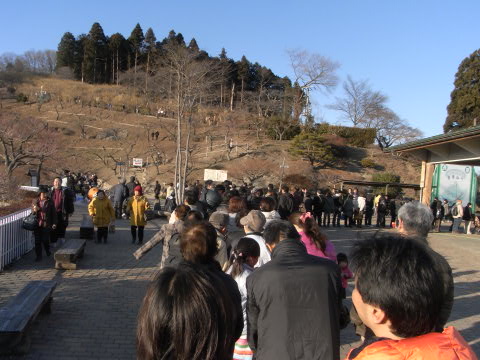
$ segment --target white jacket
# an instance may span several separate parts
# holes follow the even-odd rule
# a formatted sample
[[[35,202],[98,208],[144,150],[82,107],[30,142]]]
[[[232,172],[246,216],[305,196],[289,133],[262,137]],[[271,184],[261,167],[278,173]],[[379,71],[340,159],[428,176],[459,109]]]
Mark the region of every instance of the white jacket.
[[[237,283],[238,287],[241,297],[242,312],[243,312],[244,327],[241,335],[247,335],[247,317],[246,310],[247,296],[246,281],[248,276],[252,273],[254,269],[247,264],[243,264],[243,272],[234,279]],[[230,267],[226,273],[231,275],[232,268]]]
[[[358,196],[353,202],[355,210],[364,211],[366,205],[366,201],[365,197],[361,196]]]
[[[243,236],[254,239],[259,245],[260,247],[260,256],[256,265],[255,264],[255,268],[257,268],[265,264],[271,260],[271,255],[269,250],[267,246],[266,245],[264,238],[260,235],[258,235],[250,233]]]

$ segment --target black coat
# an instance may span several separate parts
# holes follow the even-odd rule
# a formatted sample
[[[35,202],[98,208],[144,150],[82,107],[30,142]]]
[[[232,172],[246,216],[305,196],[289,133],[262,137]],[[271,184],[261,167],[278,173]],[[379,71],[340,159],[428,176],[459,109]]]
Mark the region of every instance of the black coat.
[[[287,219],[292,213],[294,209],[294,205],[293,196],[287,193],[283,194],[279,197],[278,207],[278,211],[282,219]]]
[[[74,209],[75,193],[69,189],[65,187],[62,187],[62,215],[64,219],[68,219],[68,216],[74,213]],[[55,190],[56,189],[52,188],[49,194],[49,197],[54,203],[53,196]]]
[[[342,301],[340,296],[341,282],[339,267],[330,260],[309,255],[304,245],[298,240],[289,239],[280,242],[272,251],[272,260],[254,271],[247,279],[247,291],[248,295],[247,306],[248,341],[258,360],[288,360],[292,359],[321,360],[339,359],[340,340],[339,335],[339,313]]]

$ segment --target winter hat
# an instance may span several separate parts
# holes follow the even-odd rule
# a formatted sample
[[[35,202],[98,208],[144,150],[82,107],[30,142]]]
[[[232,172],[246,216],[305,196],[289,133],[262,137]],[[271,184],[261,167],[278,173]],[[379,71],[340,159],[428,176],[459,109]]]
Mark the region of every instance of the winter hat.
[[[249,228],[255,232],[259,232],[263,231],[264,226],[266,222],[266,219],[264,215],[261,211],[257,210],[251,210],[248,214],[248,215],[242,218],[241,217],[240,224],[243,226],[247,225]]]
[[[229,218],[228,214],[217,211],[213,212],[210,216],[209,221],[216,229],[221,229],[227,225],[228,223]]]
[[[137,191],[141,194],[139,195],[143,195],[143,190],[141,186],[139,185],[134,188],[134,192]]]

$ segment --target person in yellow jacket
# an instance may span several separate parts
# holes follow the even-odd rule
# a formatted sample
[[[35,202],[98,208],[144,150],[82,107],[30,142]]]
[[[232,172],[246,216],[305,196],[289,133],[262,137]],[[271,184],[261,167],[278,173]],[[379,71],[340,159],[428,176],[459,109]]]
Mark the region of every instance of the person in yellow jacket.
[[[137,229],[138,231],[138,244],[142,244],[144,236],[144,228],[147,223],[145,216],[145,212],[149,209],[149,204],[147,200],[143,195],[142,187],[138,185],[134,189],[134,195],[129,200],[127,206],[127,210],[130,214],[130,218],[132,239],[132,244],[135,244],[137,236]]]
[[[90,216],[92,216],[94,225],[98,226],[97,227],[97,243],[101,243],[103,238],[104,243],[107,243],[108,231],[108,227],[115,218],[115,212],[112,205],[111,201],[107,198],[103,190],[99,190],[95,195],[95,196],[88,206],[88,211]]]

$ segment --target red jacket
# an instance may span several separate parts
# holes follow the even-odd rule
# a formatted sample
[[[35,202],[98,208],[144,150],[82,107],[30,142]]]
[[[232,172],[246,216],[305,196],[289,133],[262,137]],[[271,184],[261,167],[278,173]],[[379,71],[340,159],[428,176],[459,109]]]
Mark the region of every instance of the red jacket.
[[[383,360],[387,359],[392,360],[405,360],[409,359],[422,360],[478,360],[474,352],[454,327],[449,327],[444,329],[443,333],[438,333],[434,332],[416,337],[400,340],[381,340],[366,346],[356,357],[351,353],[355,350],[350,351],[346,359],[364,360]]]

